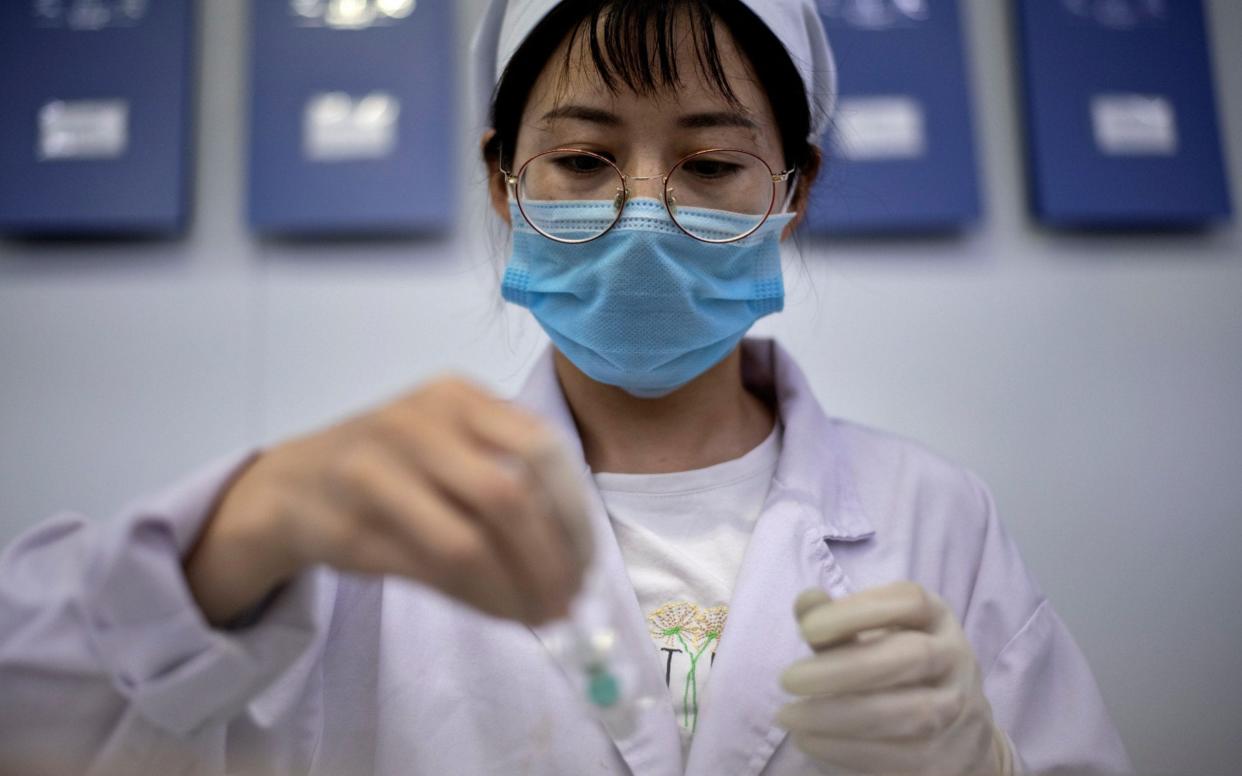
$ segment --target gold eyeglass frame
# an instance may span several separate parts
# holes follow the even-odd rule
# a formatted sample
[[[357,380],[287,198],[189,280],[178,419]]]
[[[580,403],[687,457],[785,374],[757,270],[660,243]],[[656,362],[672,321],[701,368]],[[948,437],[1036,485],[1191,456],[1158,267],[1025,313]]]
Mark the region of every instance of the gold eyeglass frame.
[[[628,183],[632,181],[643,181],[660,179],[662,183],[662,201],[674,224],[685,234],[699,241],[714,244],[726,244],[743,240],[758,231],[770,217],[776,204],[778,184],[788,181],[796,171],[796,167],[776,174],[766,161],[753,152],[734,148],[710,148],[688,154],[671,167],[665,175],[632,176],[625,174],[613,161],[593,151],[571,147],[558,147],[538,153],[522,164],[515,174],[500,165],[499,170],[505,177],[506,186],[517,203],[524,220],[539,234],[554,241],[565,244],[585,244],[601,238],[606,234],[622,219],[625,204],[632,196]],[[738,236],[720,240],[707,239],[691,233],[679,223],[670,202],[669,180],[678,169],[691,160],[700,156],[720,152],[741,153],[756,159],[767,170],[772,182],[771,196],[767,210],[760,221],[748,231]],[[582,154],[603,162],[613,169],[621,181],[616,200],[624,197],[611,224],[598,235],[580,240],[568,239],[551,235],[536,225],[526,213],[518,184],[530,164],[546,156],[557,153],[571,153]]]

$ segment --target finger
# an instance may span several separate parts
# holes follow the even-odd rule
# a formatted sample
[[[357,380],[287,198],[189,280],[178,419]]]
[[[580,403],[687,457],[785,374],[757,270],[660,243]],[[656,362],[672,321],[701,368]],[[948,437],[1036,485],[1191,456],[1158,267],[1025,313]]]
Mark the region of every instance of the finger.
[[[569,603],[581,584],[582,574],[577,564],[575,552],[554,514],[555,510],[547,491],[531,481],[530,471],[516,467],[511,474],[526,494],[517,520],[507,521],[507,527],[519,534],[511,540],[522,545],[525,562],[532,564],[531,572],[540,583],[546,607],[545,614],[552,618],[567,615]]]
[[[585,570],[591,563],[595,549],[595,536],[590,520],[580,467],[575,465],[563,445],[557,444],[558,461],[536,474],[541,478],[554,507],[554,514],[560,518],[558,524],[567,537],[580,571]]]
[[[864,739],[832,738],[805,733],[795,733],[790,735],[796,747],[818,760],[854,772],[872,774],[927,773],[929,763],[935,762],[933,745],[921,740],[875,742]]]
[[[463,506],[479,520],[513,559],[520,578],[532,580],[542,612],[550,617],[564,613],[576,581],[569,543],[556,525],[542,487],[528,478],[525,467],[514,467],[477,447],[458,434],[442,433],[431,439],[425,429],[414,430],[412,423],[407,433],[392,435],[393,440],[446,497]]]
[[[423,553],[410,547],[404,539],[393,535],[386,530],[362,531],[351,543],[349,549],[349,571],[375,575],[396,575],[426,583],[432,581],[427,574],[429,563]]]
[[[593,555],[594,536],[587,518],[587,508],[579,471],[566,451],[564,442],[550,429],[537,419],[524,413],[509,404],[485,396],[466,396],[469,408],[464,417],[467,427],[483,443],[515,457],[529,468],[538,482],[545,487],[554,507],[554,515],[575,550],[579,568],[585,569]]]
[[[424,560],[417,578],[489,612],[529,622],[539,621],[541,612],[532,582],[521,576],[514,560],[501,552],[483,528],[476,525],[432,486],[398,465],[373,459],[366,470],[364,488],[356,491],[366,517],[385,527],[388,533]]]
[[[289,493],[290,511],[299,526],[290,532],[290,541],[303,542],[303,556],[342,570],[376,575],[391,574],[415,577],[426,567],[426,560],[421,550],[391,536],[385,527],[358,515],[364,507],[361,501],[350,494],[329,490],[328,498],[316,497],[321,494]]]
[[[796,619],[800,621],[811,610],[817,607],[831,603],[832,599],[827,592],[819,588],[808,588],[799,594],[795,602],[794,610]]]
[[[920,631],[895,631],[868,642],[843,645],[795,663],[781,675],[781,685],[789,693],[800,696],[828,695],[839,696],[907,685],[932,683],[948,674],[955,666],[957,654],[950,639],[934,637]]]
[[[887,586],[868,590],[809,609],[800,620],[800,628],[804,639],[815,649],[823,649],[852,639],[863,631],[891,627],[924,630],[933,627],[943,612],[943,605],[915,582],[900,582]]]
[[[800,699],[788,704],[778,714],[776,721],[788,730],[832,738],[858,738],[875,740],[932,738],[949,728],[963,711],[966,703],[964,693],[956,686],[897,688],[874,693],[831,697],[816,697]]]

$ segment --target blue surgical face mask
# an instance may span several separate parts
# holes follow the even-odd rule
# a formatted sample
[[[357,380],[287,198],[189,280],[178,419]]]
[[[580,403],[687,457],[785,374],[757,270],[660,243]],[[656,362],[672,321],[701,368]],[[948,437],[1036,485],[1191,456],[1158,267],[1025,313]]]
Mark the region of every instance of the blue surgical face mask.
[[[627,203],[620,222],[599,239],[583,244],[561,244],[534,231],[513,204],[513,251],[501,286],[504,299],[529,309],[560,351],[580,370],[596,381],[620,387],[635,396],[650,398],[666,395],[702,374],[730,353],[757,319],[783,309],[784,294],[779,245],[781,232],[795,214],[773,214],[757,232],[735,243],[706,243],[682,233],[658,199],[636,199]],[[536,218],[541,225],[556,224],[553,233],[564,234],[575,227],[598,232],[614,219],[612,202],[523,203],[528,211],[542,207]],[[753,217],[706,209],[680,208],[677,219],[697,234],[712,234],[717,228],[736,235],[753,224]]]

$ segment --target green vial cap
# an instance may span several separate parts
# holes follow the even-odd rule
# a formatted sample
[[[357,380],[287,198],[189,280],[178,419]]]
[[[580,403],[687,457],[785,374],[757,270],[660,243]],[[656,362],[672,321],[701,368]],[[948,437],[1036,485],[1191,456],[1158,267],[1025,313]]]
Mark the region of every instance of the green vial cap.
[[[591,703],[599,707],[609,707],[617,703],[620,695],[618,682],[614,676],[603,669],[592,668],[588,690]]]

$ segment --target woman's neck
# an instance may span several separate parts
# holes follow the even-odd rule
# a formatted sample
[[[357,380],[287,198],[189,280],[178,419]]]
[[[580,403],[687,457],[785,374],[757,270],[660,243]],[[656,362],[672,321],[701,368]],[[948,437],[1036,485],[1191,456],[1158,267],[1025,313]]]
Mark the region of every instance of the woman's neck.
[[[774,409],[747,390],[742,380],[740,347],[713,368],[668,396],[655,399],[639,399],[616,387],[596,382],[585,375],[558,351],[555,355],[556,372],[579,431],[587,463],[594,472],[638,473],[649,474],[694,470],[737,458],[760,444],[771,431],[775,420]]]

